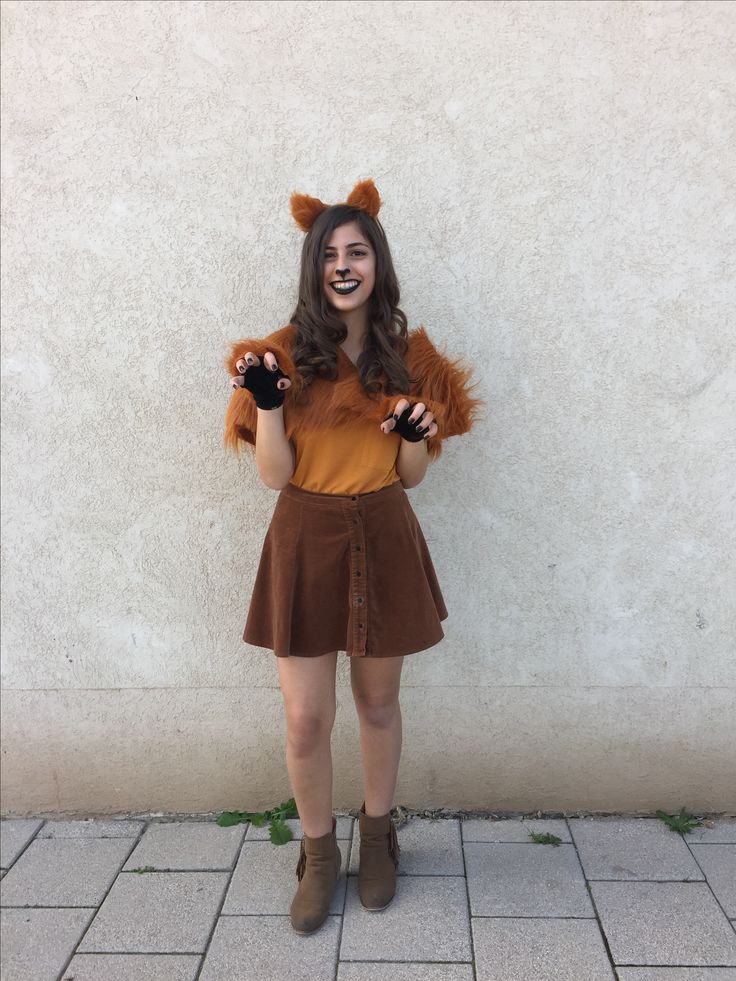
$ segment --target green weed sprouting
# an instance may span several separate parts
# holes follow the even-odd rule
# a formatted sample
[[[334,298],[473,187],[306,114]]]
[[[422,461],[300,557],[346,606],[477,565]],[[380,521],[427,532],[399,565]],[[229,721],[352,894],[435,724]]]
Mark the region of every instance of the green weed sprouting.
[[[555,846],[559,846],[561,842],[561,838],[551,833],[544,833],[532,831],[527,832],[534,842],[540,844],[550,844]]]
[[[670,815],[660,809],[655,812],[658,817],[672,830],[682,834],[689,833],[695,828],[702,825],[702,821],[695,819],[693,815],[687,814],[683,806],[678,816]]]
[[[232,811],[221,814],[216,823],[222,827],[229,827],[241,823],[250,823],[257,827],[262,827],[269,821],[269,836],[272,843],[278,845],[284,844],[293,839],[293,834],[285,820],[299,818],[295,800],[292,796],[277,807],[263,812],[244,812]]]

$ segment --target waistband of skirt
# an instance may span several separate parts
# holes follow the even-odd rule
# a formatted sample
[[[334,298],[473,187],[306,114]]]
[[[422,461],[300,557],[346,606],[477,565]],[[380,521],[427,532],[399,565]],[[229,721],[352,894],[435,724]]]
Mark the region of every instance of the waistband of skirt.
[[[280,493],[299,502],[326,508],[339,508],[346,504],[357,502],[369,503],[400,496],[405,493],[401,480],[398,480],[376,491],[344,495],[314,492],[305,490],[289,482],[281,489]]]

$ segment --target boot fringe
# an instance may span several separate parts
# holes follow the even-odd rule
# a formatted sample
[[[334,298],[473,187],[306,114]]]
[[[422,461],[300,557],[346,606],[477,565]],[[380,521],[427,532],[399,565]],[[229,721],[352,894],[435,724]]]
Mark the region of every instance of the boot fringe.
[[[398,868],[399,863],[400,849],[396,829],[393,822],[389,817],[389,823],[390,827],[389,832],[389,854],[394,864],[395,868]]]
[[[301,843],[299,859],[296,868],[296,874],[299,881],[301,881],[305,873],[306,867],[306,861],[307,857],[305,848],[304,839],[302,839]]]

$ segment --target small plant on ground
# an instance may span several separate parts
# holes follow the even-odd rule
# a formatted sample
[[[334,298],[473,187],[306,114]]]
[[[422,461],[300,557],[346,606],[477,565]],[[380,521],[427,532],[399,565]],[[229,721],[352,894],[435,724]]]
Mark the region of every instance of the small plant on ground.
[[[293,837],[293,833],[286,823],[286,820],[300,817],[293,797],[274,808],[263,812],[244,812],[232,811],[221,814],[216,823],[222,827],[228,827],[241,823],[250,823],[257,827],[262,827],[269,821],[269,835],[271,842],[278,845],[288,843]]]
[[[696,827],[701,826],[703,822],[686,813],[685,807],[682,807],[679,815],[670,815],[660,809],[655,812],[658,817],[672,830],[683,834],[691,832]]]
[[[559,846],[561,842],[561,838],[551,833],[544,833],[532,831],[528,832],[534,843],[545,844],[550,844],[555,846]]]

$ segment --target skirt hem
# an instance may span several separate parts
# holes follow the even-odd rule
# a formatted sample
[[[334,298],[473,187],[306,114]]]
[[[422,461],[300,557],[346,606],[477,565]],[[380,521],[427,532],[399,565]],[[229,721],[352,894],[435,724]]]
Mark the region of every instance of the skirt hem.
[[[428,644],[424,644],[420,647],[405,651],[380,654],[367,654],[363,655],[349,654],[345,647],[334,647],[326,651],[319,653],[290,652],[289,654],[279,653],[271,644],[260,644],[254,641],[250,641],[243,638],[244,643],[269,650],[277,657],[283,658],[290,657],[297,657],[312,658],[319,657],[332,652],[343,653],[348,657],[366,657],[370,659],[388,658],[393,657],[406,656],[428,650],[440,643],[445,637],[444,630],[436,640]],[[448,617],[443,617],[442,621]]]

